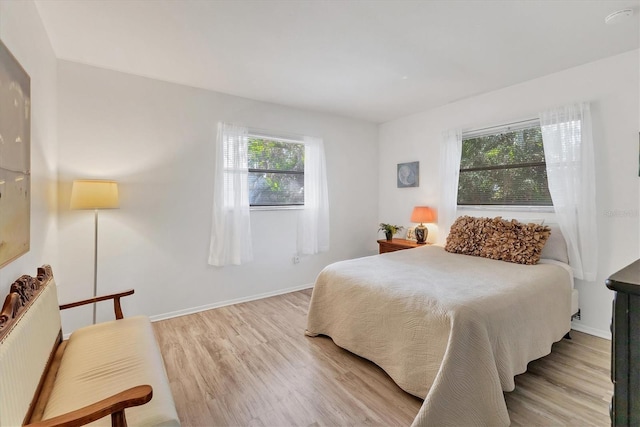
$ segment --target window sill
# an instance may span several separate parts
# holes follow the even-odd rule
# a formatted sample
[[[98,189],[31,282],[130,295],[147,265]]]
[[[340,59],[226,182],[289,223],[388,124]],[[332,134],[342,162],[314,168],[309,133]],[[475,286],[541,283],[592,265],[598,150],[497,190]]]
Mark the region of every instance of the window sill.
[[[522,206],[500,205],[458,205],[456,210],[463,211],[486,211],[490,212],[495,211],[506,212],[504,211],[513,212],[520,212],[551,213],[555,213],[554,206]]]
[[[250,211],[277,211],[298,210],[303,210],[305,206],[299,205],[291,205],[287,206],[250,206]]]

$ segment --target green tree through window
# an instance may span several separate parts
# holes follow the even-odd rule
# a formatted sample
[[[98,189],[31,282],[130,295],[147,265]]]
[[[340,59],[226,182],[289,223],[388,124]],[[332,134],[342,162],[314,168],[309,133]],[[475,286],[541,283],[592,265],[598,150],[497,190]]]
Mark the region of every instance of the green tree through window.
[[[458,205],[500,205],[523,206],[553,206],[548,188],[546,168],[541,131],[539,125],[523,129],[467,138],[463,136],[458,195]]]
[[[250,206],[279,206],[304,205],[304,144],[249,136],[248,145],[248,159],[249,175],[248,179]]]

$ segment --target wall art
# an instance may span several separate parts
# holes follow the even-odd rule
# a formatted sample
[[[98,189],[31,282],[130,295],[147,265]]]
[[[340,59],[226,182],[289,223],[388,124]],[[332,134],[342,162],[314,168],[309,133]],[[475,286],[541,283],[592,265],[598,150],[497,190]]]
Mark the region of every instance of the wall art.
[[[414,161],[416,162],[402,163],[397,164],[397,188],[415,187],[419,187],[419,161]]]
[[[21,66],[5,45],[0,40],[0,268],[29,251],[30,247],[30,201],[31,197],[30,148],[30,77]]]

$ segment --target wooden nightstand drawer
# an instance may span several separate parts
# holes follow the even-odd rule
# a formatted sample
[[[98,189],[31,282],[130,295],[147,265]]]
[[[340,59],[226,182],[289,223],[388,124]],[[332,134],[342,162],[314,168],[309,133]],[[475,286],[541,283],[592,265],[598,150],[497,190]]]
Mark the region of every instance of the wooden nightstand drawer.
[[[401,250],[409,249],[421,246],[417,242],[404,239],[393,239],[390,241],[384,239],[382,240],[378,240],[380,254],[390,252]]]

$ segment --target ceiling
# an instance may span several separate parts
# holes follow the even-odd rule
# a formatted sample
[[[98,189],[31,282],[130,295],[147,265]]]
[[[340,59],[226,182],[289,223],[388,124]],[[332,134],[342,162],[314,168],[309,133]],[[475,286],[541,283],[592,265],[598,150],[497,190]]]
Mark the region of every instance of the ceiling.
[[[639,22],[640,0],[459,0],[391,1],[261,0],[255,1],[151,0],[35,0],[57,58],[259,100],[353,117],[379,123],[638,48],[640,37]],[[634,8],[632,18],[614,25],[604,25],[605,15],[623,8]]]

